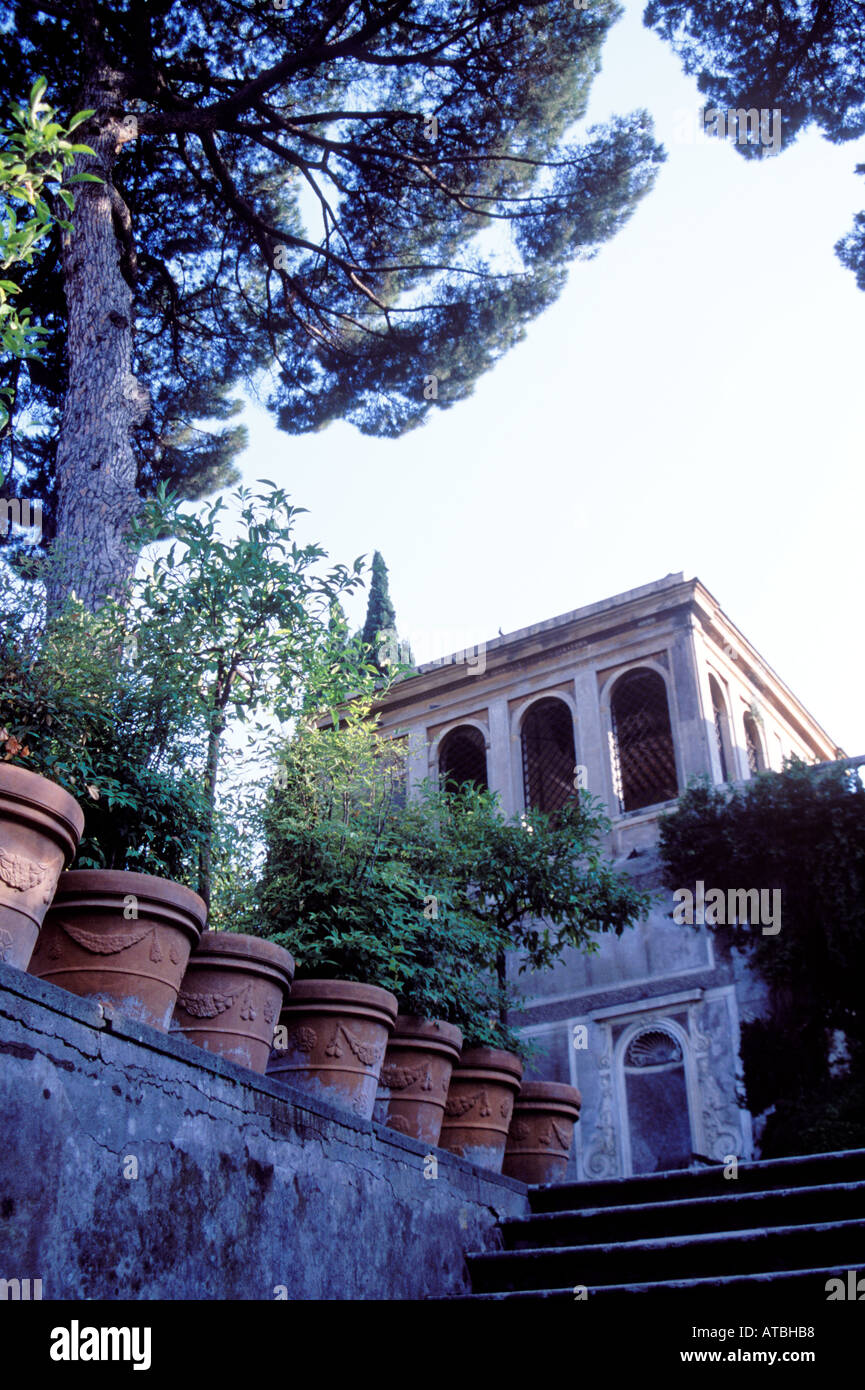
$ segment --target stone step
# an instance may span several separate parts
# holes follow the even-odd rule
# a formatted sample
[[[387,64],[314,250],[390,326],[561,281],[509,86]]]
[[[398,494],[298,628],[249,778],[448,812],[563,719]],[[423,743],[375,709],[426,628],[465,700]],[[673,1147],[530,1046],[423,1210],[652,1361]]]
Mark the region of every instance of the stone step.
[[[592,1245],[525,1249],[468,1255],[473,1290],[478,1293],[517,1290],[535,1290],[582,1286],[629,1285],[687,1279],[715,1278],[761,1272],[832,1267],[841,1272],[861,1260],[865,1222],[855,1219],[820,1223],[816,1225],[745,1229]]]
[[[645,1238],[771,1227],[804,1225],[865,1217],[865,1181],[787,1188],[751,1192],[739,1190],[736,1180],[723,1181],[723,1191],[718,1195],[537,1214],[526,1219],[506,1221],[500,1225],[506,1250],[589,1245],[597,1242],[630,1241]]]
[[[613,1207],[679,1200],[715,1195],[735,1180],[737,1192],[759,1191],[865,1180],[865,1148],[831,1153],[745,1163],[739,1162],[737,1179],[725,1179],[723,1164],[698,1169],[676,1170],[635,1177],[586,1182],[555,1184],[529,1188],[529,1200],[533,1212],[572,1211],[588,1208]]]
[[[677,1308],[691,1295],[702,1301],[699,1306],[713,1314],[726,1306],[736,1309],[741,1323],[746,1309],[753,1326],[761,1321],[767,1306],[778,1305],[784,1313],[808,1307],[814,1312],[828,1302],[826,1286],[829,1279],[842,1278],[847,1293],[849,1284],[848,1269],[853,1270],[856,1281],[865,1277],[865,1264],[859,1263],[840,1269],[836,1266],[814,1269],[765,1271],[742,1275],[659,1281],[588,1287],[586,1301],[594,1306],[600,1301],[604,1306],[642,1294],[654,1304],[655,1297],[668,1298]],[[536,1289],[490,1292],[472,1295],[474,1301],[501,1301],[519,1299],[558,1301],[573,1303],[577,1300],[573,1285],[565,1288]],[[808,1321],[804,1315],[784,1317],[787,1325]],[[717,1347],[721,1343],[712,1341],[693,1345]],[[865,1299],[865,1288],[860,1296]]]

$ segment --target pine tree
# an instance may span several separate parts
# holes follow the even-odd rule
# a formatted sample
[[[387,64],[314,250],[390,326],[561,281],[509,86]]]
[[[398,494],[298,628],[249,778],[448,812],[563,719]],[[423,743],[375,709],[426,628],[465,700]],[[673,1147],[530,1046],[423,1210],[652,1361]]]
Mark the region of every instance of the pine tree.
[[[865,134],[865,13],[859,0],[737,0],[735,6],[724,0],[648,0],[644,22],[672,45],[686,72],[697,76],[699,88],[711,107],[722,113],[743,111],[778,112],[781,151],[791,147],[801,132],[816,126],[833,145],[855,140]],[[834,247],[841,262],[856,274],[858,287],[865,290],[865,211],[856,215],[854,229]],[[736,122],[736,151],[746,158],[760,158],[767,153],[760,140],[740,141]],[[855,169],[865,175],[865,163]]]
[[[17,416],[41,425],[15,457],[47,504],[45,529],[67,569],[55,577],[56,600],[72,587],[91,607],[121,587],[136,559],[126,542],[132,516],[160,478],[191,498],[226,482],[245,436],[231,422],[238,382],[254,385],[274,363],[268,401],[284,431],[302,433],[344,418],[368,434],[394,436],[469,395],[477,381],[560,293],[571,261],[590,256],[622,225],[651,185],[663,156],[644,111],[616,118],[576,139],[608,30],[621,12],[614,0],[594,0],[585,10],[563,0],[266,0],[0,0],[0,104],[44,72],[56,109],[96,111],[78,133],[96,152],[76,158],[76,169],[101,181],[77,186],[73,237],[57,238],[21,288],[52,336],[43,367],[10,369],[6,379],[18,389]]]

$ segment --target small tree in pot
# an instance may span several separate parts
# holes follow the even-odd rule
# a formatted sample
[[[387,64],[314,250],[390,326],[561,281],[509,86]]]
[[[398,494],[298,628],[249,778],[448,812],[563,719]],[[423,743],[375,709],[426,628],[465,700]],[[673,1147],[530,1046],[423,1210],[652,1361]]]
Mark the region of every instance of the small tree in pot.
[[[405,1042],[409,1034],[425,1054],[419,1058],[390,1060],[385,1072],[386,1090],[403,1093],[393,1115],[419,1086],[426,1098],[424,1138],[440,1125],[450,1069],[458,1055],[463,1021],[497,1011],[493,981],[483,979],[482,968],[488,949],[486,927],[460,904],[454,886],[427,855],[421,820],[404,808],[405,754],[402,742],[379,736],[369,699],[357,699],[343,718],[324,728],[313,722],[302,725],[284,750],[283,764],[265,815],[268,856],[259,892],[263,931],[292,952],[298,963],[298,979],[284,1012],[271,1071],[371,1116],[388,1037],[394,1031]],[[438,1125],[429,1108],[430,1091],[438,1091]]]
[[[606,824],[597,804],[584,797],[555,822],[546,816],[506,820],[494,795],[466,787],[449,794],[427,785],[406,805],[404,742],[379,735],[369,702],[360,701],[328,727],[307,724],[285,749],[283,770],[267,810],[268,858],[261,885],[262,929],[296,956],[299,980],[284,1016],[287,1046],[271,1066],[316,1088],[348,1084],[333,1059],[348,1035],[341,1023],[334,1029],[297,1020],[308,990],[304,978],[383,988],[399,1000],[400,1016],[418,1033],[417,1018],[459,1027],[469,1048],[524,1055],[528,1049],[513,1027],[516,998],[507,976],[506,953],[518,946],[524,969],[549,967],[569,944],[593,950],[595,932],[622,929],[646,907],[646,899],[602,860],[598,843]],[[519,1055],[505,1064],[512,1090],[520,1074]],[[401,1062],[403,1077],[393,1068],[390,1079],[410,1084],[410,1066]],[[428,1074],[419,1063],[416,1074],[429,1089]],[[353,1105],[358,1096],[343,1092]]]
[[[441,1139],[443,1145],[483,1166],[501,1169],[521,1071],[506,1038],[515,1012],[508,960],[517,964],[516,973],[552,968],[568,947],[589,951],[599,950],[598,934],[612,930],[619,934],[648,910],[649,896],[637,891],[629,877],[616,871],[602,853],[602,837],[609,825],[600,802],[582,791],[553,816],[531,810],[520,817],[504,817],[496,795],[467,783],[455,790],[439,790],[426,785],[415,810],[419,838],[434,861],[439,856],[449,881],[456,887],[459,908],[474,919],[477,932],[486,945],[483,964],[495,978],[498,1014],[495,1024],[480,1018],[469,1033],[469,1045],[453,1075]],[[571,1113],[577,1114],[578,1092],[548,1083],[532,1083],[535,1089],[567,1090]]]
[[[174,536],[130,582],[123,601],[109,600],[95,613],[71,599],[62,611],[51,611],[45,601],[45,565],[33,565],[30,582],[0,566],[0,595],[11,601],[0,610],[0,757],[4,783],[42,771],[65,788],[83,809],[84,832],[75,873],[61,879],[62,912],[50,913],[30,969],[66,987],[109,1002],[159,1027],[168,1027],[190,952],[207,917],[219,827],[217,785],[229,719],[251,727],[263,715],[290,716],[312,687],[317,694],[364,679],[356,643],[345,645],[333,622],[339,596],[359,584],[360,565],[323,569],[324,555],[318,546],[298,546],[294,533],[296,511],[281,490],[267,484],[264,491],[237,493],[239,534],[224,536],[221,499],[194,515],[183,512],[164,493],[144,510],[138,534],[151,540]],[[64,822],[75,816],[77,833],[39,852],[41,894],[81,836],[81,814],[69,797]],[[22,878],[18,829],[6,844],[0,823],[0,858],[10,863],[6,876]],[[187,927],[177,939],[165,935],[171,912],[184,913]],[[32,939],[39,927],[32,910],[25,924]],[[185,990],[193,1015],[205,1005]],[[270,946],[263,954],[269,970],[274,952]],[[218,946],[222,974],[227,946]],[[183,885],[192,878],[199,895]],[[262,948],[253,938],[247,952]]]

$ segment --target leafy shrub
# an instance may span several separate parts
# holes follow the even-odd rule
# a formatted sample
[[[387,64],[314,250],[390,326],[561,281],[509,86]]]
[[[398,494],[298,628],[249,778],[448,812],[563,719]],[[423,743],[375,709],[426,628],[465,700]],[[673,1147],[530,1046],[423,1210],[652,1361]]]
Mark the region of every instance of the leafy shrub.
[[[513,1026],[520,1000],[506,974],[506,952],[518,948],[523,970],[554,965],[566,945],[594,949],[596,932],[622,929],[646,910],[647,900],[602,860],[598,846],[605,822],[590,798],[582,798],[555,820],[538,814],[507,821],[494,795],[468,786],[447,795],[426,784],[407,805],[404,797],[405,757],[403,741],[380,736],[368,702],[358,701],[331,727],[303,726],[285,748],[279,784],[273,788],[265,817],[268,854],[260,888],[261,930],[294,953],[300,977],[329,977],[380,985],[396,994],[402,1010],[459,1024],[467,1044],[501,1047],[527,1055],[530,1047]]]
[[[661,824],[661,849],[668,887],[686,886],[697,879],[722,889],[756,886],[781,890],[780,932],[764,935],[759,925],[740,924],[709,926],[724,947],[734,944],[746,951],[749,965],[770,987],[767,1015],[743,1027],[742,1053],[747,1101],[754,1113],[770,1111],[761,1145],[765,1157],[816,1151],[865,1139],[865,1116],[861,1107],[865,1077],[865,1016],[861,999],[861,982],[865,968],[865,787],[856,772],[840,766],[811,768],[792,758],[781,773],[765,772],[740,786],[713,787],[704,779],[691,786]],[[829,1055],[836,1030],[847,1039],[850,1055],[846,1077],[833,1075]]]

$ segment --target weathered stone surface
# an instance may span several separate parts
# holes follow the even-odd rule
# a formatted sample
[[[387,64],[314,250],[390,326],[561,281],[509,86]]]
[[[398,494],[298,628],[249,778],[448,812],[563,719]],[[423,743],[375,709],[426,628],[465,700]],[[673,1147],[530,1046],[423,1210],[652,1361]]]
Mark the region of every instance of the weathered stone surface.
[[[0,1278],[43,1279],[43,1299],[418,1299],[467,1291],[465,1251],[497,1248],[496,1220],[527,1214],[524,1185],[483,1171],[441,1150],[434,1150],[438,1177],[424,1177],[426,1146],[130,1020],[103,1016],[99,1009],[45,982],[0,964]]]

